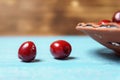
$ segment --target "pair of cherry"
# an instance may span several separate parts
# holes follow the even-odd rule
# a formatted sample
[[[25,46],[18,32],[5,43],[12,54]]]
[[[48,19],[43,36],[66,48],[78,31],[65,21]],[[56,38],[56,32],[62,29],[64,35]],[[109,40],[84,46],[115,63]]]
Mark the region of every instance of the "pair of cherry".
[[[55,57],[54,58],[60,59],[64,59],[66,58],[70,55],[72,48],[71,46],[67,41],[63,40],[56,40],[58,41],[54,41],[50,46],[50,50],[51,54]],[[27,41],[23,43],[20,47],[18,51],[18,57],[24,62],[30,62],[34,60],[36,56],[37,50],[35,45],[34,42],[30,41]]]
[[[120,11],[116,11],[118,12],[115,12],[112,18],[112,22],[111,20],[102,20],[98,23],[99,25],[102,24],[113,22],[120,24]]]

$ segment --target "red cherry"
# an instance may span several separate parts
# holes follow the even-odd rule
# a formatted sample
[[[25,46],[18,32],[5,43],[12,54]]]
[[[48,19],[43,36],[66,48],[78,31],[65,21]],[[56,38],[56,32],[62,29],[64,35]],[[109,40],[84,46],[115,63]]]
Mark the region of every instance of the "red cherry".
[[[54,57],[55,58],[59,59],[63,59],[67,58],[70,54],[72,49],[71,45],[66,41],[62,40],[56,40],[58,41],[54,41],[50,46],[50,49],[51,53]]]
[[[34,43],[30,41],[26,41],[28,42],[24,42],[20,47],[18,52],[18,56],[22,61],[26,62],[30,62],[34,60],[36,55],[36,47]]]
[[[112,21],[108,20],[102,20],[97,24],[99,25],[103,24],[103,25],[107,23],[110,23]]]
[[[112,18],[112,21],[118,23],[120,23],[120,11],[116,11],[118,12],[115,12]]]

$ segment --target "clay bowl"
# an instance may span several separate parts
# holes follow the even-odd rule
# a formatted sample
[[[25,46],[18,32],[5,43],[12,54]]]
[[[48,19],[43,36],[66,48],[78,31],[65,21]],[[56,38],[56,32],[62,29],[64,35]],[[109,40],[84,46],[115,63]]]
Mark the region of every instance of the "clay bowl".
[[[109,48],[115,51],[115,52],[120,54],[120,25],[119,25],[116,23],[110,23],[102,25],[98,25],[94,23],[79,23],[76,27],[76,29],[83,32],[88,35],[101,44],[107,47],[108,48]]]

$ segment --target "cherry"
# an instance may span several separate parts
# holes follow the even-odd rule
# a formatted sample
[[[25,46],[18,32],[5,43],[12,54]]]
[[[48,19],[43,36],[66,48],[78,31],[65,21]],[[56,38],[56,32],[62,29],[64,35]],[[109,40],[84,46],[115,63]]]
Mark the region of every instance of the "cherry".
[[[111,21],[106,19],[105,20],[101,20],[98,24],[99,25],[103,24],[103,25],[107,23],[110,23]]]
[[[55,57],[53,58],[59,59],[63,59],[67,58],[70,54],[72,49],[71,45],[66,41],[64,40],[56,40],[58,41],[54,41],[50,46],[50,50],[51,54]]]
[[[120,11],[116,11],[118,12],[115,12],[112,18],[112,21],[118,23],[120,23]]]
[[[20,47],[18,53],[18,57],[24,62],[29,62],[33,61],[36,55],[36,48],[35,44],[31,41],[26,41],[28,42],[24,42]]]

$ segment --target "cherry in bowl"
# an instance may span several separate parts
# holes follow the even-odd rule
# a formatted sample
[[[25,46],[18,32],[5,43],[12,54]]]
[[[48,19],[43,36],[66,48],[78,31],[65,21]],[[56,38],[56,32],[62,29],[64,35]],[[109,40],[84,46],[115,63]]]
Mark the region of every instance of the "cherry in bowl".
[[[98,25],[102,25],[112,22],[109,20],[106,19],[102,20],[99,22],[98,21]]]
[[[23,43],[20,47],[18,51],[18,55],[19,59],[20,59],[24,62],[30,62],[34,60],[36,56],[36,48],[35,44],[31,41],[27,41]]]
[[[50,51],[54,58],[59,59],[64,59],[68,57],[70,55],[72,48],[70,44],[71,43],[66,42],[68,41],[62,40],[56,40],[58,41],[54,41],[50,46]]]
[[[120,23],[120,11],[116,11],[118,12],[115,12],[112,18],[112,21],[118,23]]]

